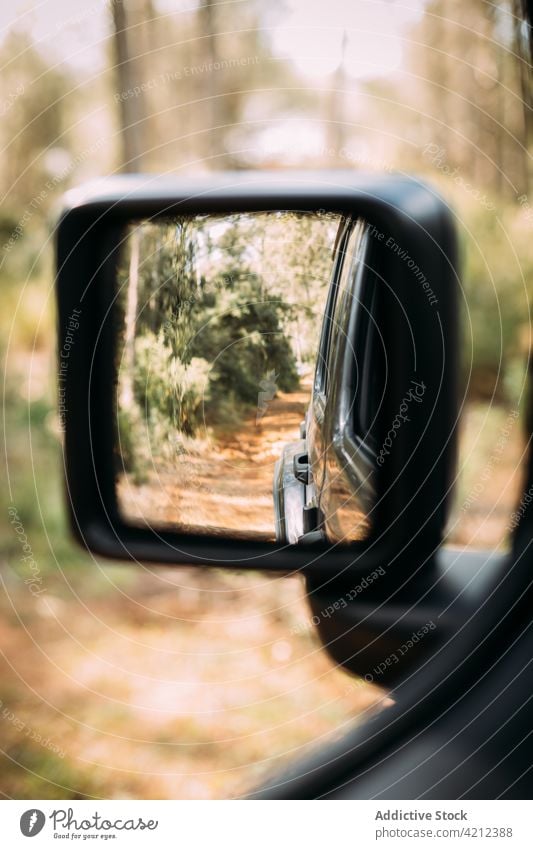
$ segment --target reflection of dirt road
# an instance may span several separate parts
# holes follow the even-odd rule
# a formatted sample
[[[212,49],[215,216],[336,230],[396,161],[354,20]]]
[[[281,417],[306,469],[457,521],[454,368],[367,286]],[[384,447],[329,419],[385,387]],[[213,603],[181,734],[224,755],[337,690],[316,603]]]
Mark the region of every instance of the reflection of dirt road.
[[[125,517],[134,521],[145,520],[152,524],[186,525],[191,529],[209,527],[212,533],[224,528],[248,537],[274,538],[274,520],[272,490],[274,464],[281,454],[284,444],[298,438],[300,424],[305,414],[310,396],[310,383],[301,383],[300,390],[292,393],[280,393],[267,404],[264,415],[253,410],[244,420],[241,428],[229,434],[210,435],[209,440],[177,456],[174,467],[170,469],[168,461],[154,460],[154,467],[147,482],[139,486],[133,484],[129,475],[119,481],[119,501]]]

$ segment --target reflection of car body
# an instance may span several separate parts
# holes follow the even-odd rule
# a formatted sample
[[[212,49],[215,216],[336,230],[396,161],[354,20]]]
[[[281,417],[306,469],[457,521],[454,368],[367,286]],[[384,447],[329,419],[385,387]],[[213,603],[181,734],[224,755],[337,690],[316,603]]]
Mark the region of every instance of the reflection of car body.
[[[332,542],[360,539],[367,535],[374,496],[373,477],[376,447],[372,429],[378,405],[381,367],[379,333],[374,314],[378,278],[375,268],[369,227],[358,221],[344,221],[339,231],[332,275],[321,332],[311,402],[301,429],[300,440],[287,444],[275,468],[274,491],[277,536],[279,541],[293,544],[323,538]]]

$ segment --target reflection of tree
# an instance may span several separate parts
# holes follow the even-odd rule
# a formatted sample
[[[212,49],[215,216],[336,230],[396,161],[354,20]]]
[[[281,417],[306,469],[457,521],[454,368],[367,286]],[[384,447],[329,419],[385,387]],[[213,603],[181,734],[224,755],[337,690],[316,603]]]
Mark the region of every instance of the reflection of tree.
[[[124,319],[124,343],[123,366],[123,375],[121,391],[121,403],[126,406],[130,405],[133,400],[133,376],[135,361],[135,348],[136,320],[138,309],[139,283],[139,248],[140,234],[138,228],[133,228],[130,237],[129,274],[127,284],[127,298]]]

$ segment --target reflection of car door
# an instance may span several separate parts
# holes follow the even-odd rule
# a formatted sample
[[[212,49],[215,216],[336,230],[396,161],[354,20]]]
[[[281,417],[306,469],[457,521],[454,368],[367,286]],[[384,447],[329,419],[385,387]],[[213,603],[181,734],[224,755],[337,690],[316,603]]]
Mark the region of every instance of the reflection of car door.
[[[355,230],[359,233],[361,228],[351,222],[346,223],[338,241],[330,289],[328,295],[321,333],[314,380],[312,397],[306,424],[306,437],[310,475],[310,488],[308,503],[317,506],[324,479],[326,454],[329,438],[326,428],[326,416],[327,396],[332,390],[332,378],[329,374],[330,352],[334,334],[334,317],[342,272],[347,250],[353,241]]]
[[[368,230],[357,223],[350,232],[344,247],[342,264],[331,319],[331,328],[326,360],[326,383],[323,436],[324,440],[322,477],[318,497],[320,523],[328,539],[334,541],[361,539],[367,535],[369,526],[368,515],[372,507],[372,489],[371,480],[373,464],[369,435],[372,415],[372,379],[376,383],[376,374],[366,358],[376,346],[372,335],[375,331],[375,324],[372,319],[372,305],[376,295],[375,278],[369,260],[370,248]],[[365,364],[364,372],[359,371],[361,362]]]

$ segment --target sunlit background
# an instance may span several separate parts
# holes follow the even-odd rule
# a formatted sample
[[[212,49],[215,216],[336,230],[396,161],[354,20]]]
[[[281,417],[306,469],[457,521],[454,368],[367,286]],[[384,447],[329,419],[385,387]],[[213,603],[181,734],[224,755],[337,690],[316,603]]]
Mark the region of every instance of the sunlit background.
[[[533,284],[531,164],[531,80],[517,2],[422,0],[220,0],[147,0],[21,3],[15,0],[0,7],[0,195],[1,354],[3,363],[6,482],[3,488],[0,711],[0,793],[14,798],[148,797],[224,797],[244,792],[264,774],[383,706],[383,692],[336,669],[318,644],[300,580],[208,570],[159,570],[100,562],[73,547],[67,532],[62,484],[61,435],[55,408],[53,265],[54,222],[62,192],[84,180],[122,170],[190,174],[225,169],[311,167],[416,173],[437,188],[456,211],[463,261],[461,376],[462,440],[454,510],[448,527],[451,544],[504,548],[520,478],[526,364],[530,349],[529,293]]]

